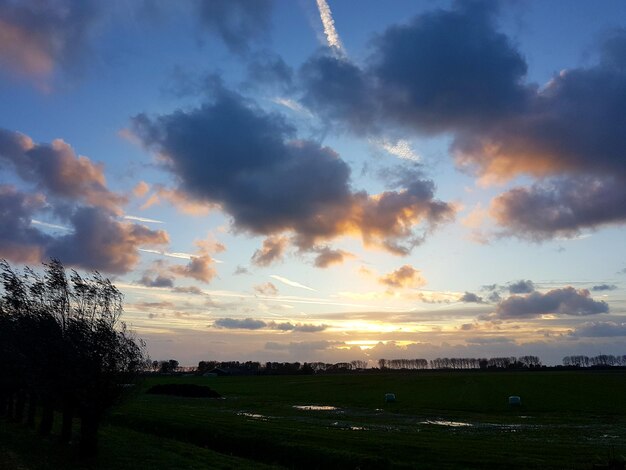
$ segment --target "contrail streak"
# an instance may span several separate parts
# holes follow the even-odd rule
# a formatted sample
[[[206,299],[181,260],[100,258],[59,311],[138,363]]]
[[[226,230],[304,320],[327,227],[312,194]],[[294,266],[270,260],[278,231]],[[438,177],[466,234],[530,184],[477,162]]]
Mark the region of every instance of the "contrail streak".
[[[335,28],[334,22],[330,8],[326,0],[317,0],[317,4],[324,30],[324,31],[329,47],[334,48],[340,52],[344,53],[343,45]]]

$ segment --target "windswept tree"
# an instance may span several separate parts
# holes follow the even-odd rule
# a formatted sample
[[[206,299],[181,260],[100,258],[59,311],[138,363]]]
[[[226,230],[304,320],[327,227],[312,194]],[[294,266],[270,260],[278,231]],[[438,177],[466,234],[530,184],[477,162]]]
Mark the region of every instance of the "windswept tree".
[[[62,412],[61,442],[68,442],[71,437],[74,416],[81,418],[81,453],[86,456],[96,453],[98,427],[104,413],[121,395],[122,385],[129,382],[146,364],[144,344],[130,333],[120,318],[123,311],[123,295],[112,283],[97,272],[85,277],[74,271],[68,276],[60,260],[53,259],[43,265],[43,276],[28,267],[21,273],[15,270],[4,260],[0,261],[0,277],[2,292],[0,299],[0,366],[5,374],[0,375],[0,413],[22,423],[26,411],[26,423],[34,425],[37,407],[41,409],[39,427],[40,434],[47,435],[52,429],[55,409]]]

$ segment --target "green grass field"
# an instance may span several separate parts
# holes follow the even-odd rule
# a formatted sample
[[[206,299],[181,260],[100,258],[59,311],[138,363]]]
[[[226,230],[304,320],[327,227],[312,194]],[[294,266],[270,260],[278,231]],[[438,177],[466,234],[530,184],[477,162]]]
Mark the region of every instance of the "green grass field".
[[[3,423],[0,428],[0,451],[4,447],[7,468],[37,469],[41,468],[190,469],[213,468],[344,468],[348,469],[423,468],[497,468],[578,469],[607,468],[610,461],[620,462],[626,454],[626,373],[622,371],[547,371],[541,372],[438,372],[349,375],[229,377],[202,378],[190,377],[156,377],[145,380],[122,405],[112,410],[102,431],[101,451],[97,460],[89,465],[79,465],[68,450],[61,451],[53,442],[41,440],[22,428]],[[147,395],[145,390],[156,383],[174,382],[208,385],[226,398],[222,400]],[[521,395],[522,406],[512,410],[507,403],[508,395]],[[397,403],[384,403],[386,392],[396,393]],[[311,410],[295,408],[309,405],[332,407],[336,409]]]

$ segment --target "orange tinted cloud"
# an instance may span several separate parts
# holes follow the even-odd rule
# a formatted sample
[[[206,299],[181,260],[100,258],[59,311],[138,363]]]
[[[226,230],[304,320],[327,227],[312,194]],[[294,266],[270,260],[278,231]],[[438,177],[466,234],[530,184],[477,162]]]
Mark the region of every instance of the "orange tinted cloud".
[[[392,272],[379,278],[379,282],[391,288],[417,288],[426,284],[426,280],[421,276],[421,272],[410,265],[404,265]]]

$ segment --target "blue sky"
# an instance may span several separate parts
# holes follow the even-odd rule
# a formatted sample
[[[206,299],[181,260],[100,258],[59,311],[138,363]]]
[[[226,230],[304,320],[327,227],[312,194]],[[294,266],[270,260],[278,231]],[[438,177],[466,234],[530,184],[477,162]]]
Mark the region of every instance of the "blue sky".
[[[7,1],[0,1],[0,238],[0,256],[14,263],[35,265],[53,255],[74,268],[106,272],[126,295],[126,322],[146,340],[153,359],[175,358],[188,365],[207,359],[330,361],[406,357],[538,355],[551,364],[570,354],[624,353],[625,315],[626,131],[626,5],[620,1],[416,2],[301,0],[139,2]]]

